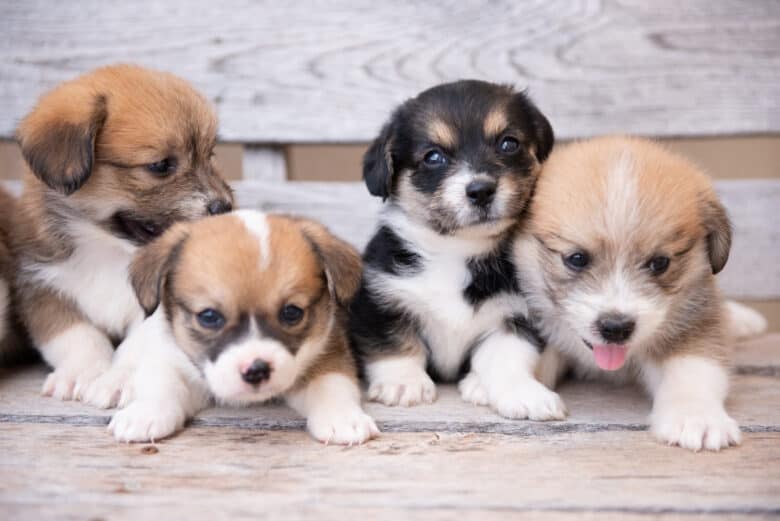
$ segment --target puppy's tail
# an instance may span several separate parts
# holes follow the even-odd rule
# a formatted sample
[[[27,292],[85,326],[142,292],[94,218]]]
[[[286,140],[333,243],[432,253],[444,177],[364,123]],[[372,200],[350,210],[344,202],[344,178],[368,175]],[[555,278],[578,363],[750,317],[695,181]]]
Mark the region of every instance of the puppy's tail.
[[[727,330],[730,336],[740,339],[756,336],[763,333],[767,330],[768,324],[766,318],[759,312],[749,307],[728,299],[725,303],[725,317],[728,322]]]

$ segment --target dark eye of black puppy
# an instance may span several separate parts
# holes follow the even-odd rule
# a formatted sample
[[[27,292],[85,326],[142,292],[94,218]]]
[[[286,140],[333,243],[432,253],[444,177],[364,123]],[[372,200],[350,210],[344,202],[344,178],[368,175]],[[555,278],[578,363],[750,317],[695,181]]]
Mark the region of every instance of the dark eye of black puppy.
[[[212,330],[219,330],[225,325],[225,319],[221,313],[216,310],[211,308],[207,308],[197,314],[197,320],[201,327]]]
[[[436,168],[441,167],[446,165],[448,161],[446,155],[438,149],[432,149],[427,152],[424,156],[423,161],[426,166],[430,168]]]
[[[282,324],[289,326],[293,326],[300,322],[304,315],[304,310],[297,306],[290,304],[283,306],[279,313],[279,319]]]
[[[575,271],[581,271],[585,269],[590,263],[590,257],[588,253],[582,251],[578,251],[567,256],[563,260],[565,265],[569,268]]]
[[[169,175],[175,171],[176,163],[173,158],[167,158],[147,165],[146,168],[152,173],[159,177],[165,177]]]
[[[500,154],[507,155],[511,155],[516,153],[520,148],[520,142],[515,138],[511,136],[505,136],[499,141],[497,149]]]
[[[656,256],[649,260],[646,265],[653,276],[658,276],[666,272],[669,266],[670,261],[669,257],[661,255],[660,256]]]

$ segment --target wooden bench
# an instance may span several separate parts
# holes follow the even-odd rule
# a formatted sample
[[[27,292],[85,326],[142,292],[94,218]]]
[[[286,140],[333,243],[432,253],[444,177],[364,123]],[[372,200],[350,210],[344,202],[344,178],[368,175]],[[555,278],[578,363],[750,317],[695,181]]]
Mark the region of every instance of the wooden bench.
[[[190,80],[215,103],[221,119],[221,139],[237,150],[241,179],[234,182],[240,205],[315,217],[360,248],[373,229],[379,203],[359,182],[289,182],[296,152],[310,145],[350,148],[347,179],[358,179],[358,146],[369,141],[395,104],[432,84],[469,76],[527,86],[562,139],[623,132],[673,139],[702,136],[712,151],[721,136],[743,136],[749,142],[741,166],[751,154],[767,154],[780,145],[780,2],[194,2],[149,0],[109,6],[96,0],[54,3],[40,0],[0,4],[0,138],[11,139],[15,126],[45,89],[99,65],[125,60],[172,71]],[[283,406],[206,410],[182,434],[154,445],[117,445],[103,429],[111,413],[39,397],[44,367],[0,372],[0,519],[132,519],[187,517],[189,520],[260,517],[414,519],[520,517],[533,519],[770,518],[780,516],[780,333],[740,344],[729,407],[746,432],[743,447],[716,454],[694,454],[657,444],[646,430],[650,402],[637,389],[568,382],[561,391],[573,415],[565,422],[537,423],[502,419],[487,409],[463,404],[453,388],[444,387],[435,405],[406,409],[367,405],[385,433],[379,440],[355,448],[321,447],[302,432],[303,421]],[[749,172],[716,181],[736,228],[733,253],[720,281],[728,296],[752,302],[780,301],[780,165],[755,180]],[[769,152],[749,147],[753,134],[766,134]]]

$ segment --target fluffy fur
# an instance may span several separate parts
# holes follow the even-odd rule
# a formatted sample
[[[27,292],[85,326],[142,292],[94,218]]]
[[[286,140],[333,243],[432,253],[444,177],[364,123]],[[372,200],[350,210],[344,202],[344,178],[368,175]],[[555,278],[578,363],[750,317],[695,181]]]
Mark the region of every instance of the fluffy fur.
[[[12,242],[19,266],[16,276],[20,313],[35,346],[54,370],[44,382],[43,393],[63,399],[77,398],[101,372],[109,367],[115,344],[144,319],[128,279],[128,266],[137,248],[155,238],[175,222],[230,210],[233,194],[218,173],[212,159],[216,136],[216,118],[208,102],[184,81],[172,75],[131,66],[105,67],[61,85],[43,97],[18,127],[18,140],[30,170],[12,231]]]
[[[526,227],[515,247],[515,257],[535,320],[549,343],[539,367],[540,379],[552,387],[569,368],[579,377],[641,382],[653,397],[652,430],[660,440],[694,450],[707,449],[716,450],[740,443],[739,425],[723,409],[728,387],[729,349],[724,303],[716,286],[715,275],[724,267],[730,251],[731,231],[729,220],[706,175],[687,161],[646,140],[611,136],[574,144],[553,153],[540,176]]]
[[[527,306],[521,297],[510,252],[513,227],[526,208],[540,166],[553,146],[553,132],[547,120],[526,96],[507,87],[476,81],[463,81],[437,86],[398,107],[364,157],[364,178],[370,193],[386,200],[377,231],[364,252],[365,269],[361,288],[352,306],[350,326],[355,348],[368,383],[368,398],[390,405],[411,405],[435,400],[434,378],[449,382],[462,379],[460,389],[464,400],[490,406],[506,417],[544,420],[564,417],[565,412],[559,397],[534,379],[533,374],[541,344],[525,319]]]
[[[118,403],[123,409],[115,414],[108,428],[119,441],[143,441],[164,438],[183,426],[186,420],[208,405],[212,396],[218,403],[242,405],[281,397],[306,418],[309,431],[319,441],[344,444],[361,443],[379,433],[374,421],[362,412],[355,362],[347,345],[345,307],[357,289],[361,271],[360,257],[353,249],[313,221],[243,211],[176,226],[140,252],[131,267],[132,282],[143,308],[152,316],[119,347],[114,367],[91,387],[91,402],[108,408]]]

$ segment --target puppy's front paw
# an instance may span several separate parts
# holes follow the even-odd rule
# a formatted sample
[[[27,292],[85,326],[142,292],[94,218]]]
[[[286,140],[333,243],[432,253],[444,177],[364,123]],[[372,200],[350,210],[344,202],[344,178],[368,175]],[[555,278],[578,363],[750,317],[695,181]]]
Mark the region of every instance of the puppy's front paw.
[[[367,394],[369,400],[379,402],[389,406],[401,405],[406,407],[424,403],[432,403],[436,397],[436,389],[434,383],[424,370],[420,369],[417,373],[407,374],[403,380],[378,378],[370,383]]]
[[[183,426],[186,420],[186,414],[179,407],[156,403],[136,401],[116,413],[112,418],[107,429],[112,433],[117,441],[128,442],[138,442],[155,441],[171,435]]]
[[[129,375],[123,371],[110,370],[101,375],[85,388],[76,398],[87,404],[100,408],[105,409],[116,407],[121,400],[127,403],[130,392]]]
[[[687,407],[683,409],[672,406],[668,406],[653,414],[651,421],[652,432],[660,440],[670,445],[676,445],[690,450],[697,451],[704,449],[716,451],[734,445],[738,445],[741,441],[741,434],[737,422],[731,418],[721,406],[705,406],[698,407]]]
[[[65,401],[75,399],[85,389],[102,374],[107,371],[110,365],[110,361],[104,362],[95,360],[85,367],[65,365],[54,370],[47,377],[42,387],[41,395],[46,396],[51,396]]]
[[[462,399],[467,402],[471,403],[475,405],[484,406],[489,404],[487,389],[482,385],[477,375],[474,372],[470,373],[459,382],[458,386]]]
[[[559,395],[535,380],[531,380],[524,383],[509,387],[503,390],[490,393],[490,405],[502,416],[512,419],[528,419],[537,421],[564,420],[568,413],[564,403]]]
[[[310,433],[315,439],[326,444],[338,444],[347,445],[360,444],[376,436],[380,433],[373,419],[362,411],[359,407],[351,407],[346,410],[336,409],[317,412],[312,413],[307,420],[307,426]]]

